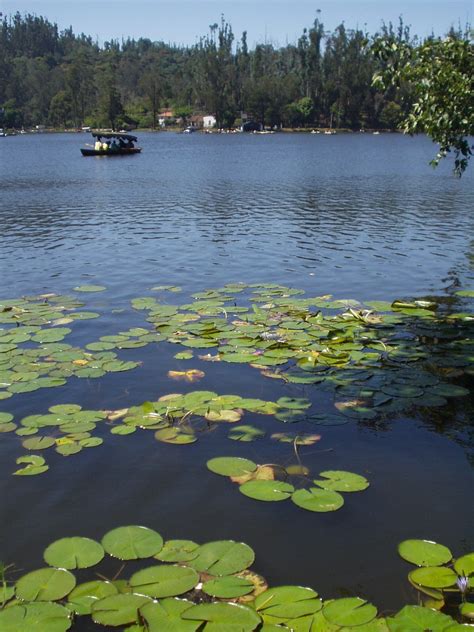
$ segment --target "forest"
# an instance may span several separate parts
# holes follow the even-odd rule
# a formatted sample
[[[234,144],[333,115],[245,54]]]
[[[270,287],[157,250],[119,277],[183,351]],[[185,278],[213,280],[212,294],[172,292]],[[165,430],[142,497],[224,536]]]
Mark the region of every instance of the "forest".
[[[144,38],[106,41],[102,46],[85,34],[75,34],[72,27],[60,31],[57,25],[40,16],[17,13],[3,18],[0,28],[0,127],[17,129],[41,125],[59,128],[99,127],[158,128],[159,112],[165,108],[172,110],[174,117],[185,124],[192,114],[214,114],[218,127],[230,128],[241,123],[242,115],[263,125],[288,128],[327,127],[353,129],[397,129],[412,104],[410,84],[382,89],[373,85],[373,77],[379,62],[373,54],[373,45],[382,40],[387,44],[415,44],[421,42],[401,20],[397,26],[383,24],[379,32],[371,35],[359,29],[349,29],[342,23],[332,32],[327,31],[318,17],[295,43],[277,47],[270,43],[259,43],[251,50],[248,45],[246,32],[237,40],[231,26],[223,17],[194,46],[178,46]],[[450,30],[450,37],[463,39],[463,32]]]

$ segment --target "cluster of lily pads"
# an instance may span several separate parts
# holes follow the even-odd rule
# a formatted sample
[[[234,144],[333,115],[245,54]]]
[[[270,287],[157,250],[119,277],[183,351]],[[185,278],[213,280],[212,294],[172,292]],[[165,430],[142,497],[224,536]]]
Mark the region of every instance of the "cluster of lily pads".
[[[146,345],[137,338],[137,332],[132,329],[123,336],[112,336],[114,342],[113,346],[104,336],[97,342],[88,344],[84,350],[64,342],[65,337],[71,333],[71,329],[64,326],[79,320],[87,320],[99,317],[99,313],[87,311],[77,311],[84,304],[72,297],[50,294],[0,301],[0,325],[7,325],[0,329],[0,400],[5,400],[15,394],[32,392],[42,388],[61,386],[72,376],[80,378],[98,378],[109,372],[119,372],[129,370],[138,366],[138,362],[122,361],[110,349],[118,345],[122,348],[131,348]],[[142,328],[140,335],[144,332],[149,335],[149,341],[156,339],[156,334]],[[78,286],[82,287],[101,287],[99,286]]]
[[[459,611],[461,616],[474,622],[474,599],[469,600],[469,593],[474,590],[474,553],[467,554],[455,559],[448,547],[435,542],[424,540],[406,540],[401,542],[398,548],[399,555],[405,560],[419,567],[408,574],[408,580],[419,592],[421,601],[426,605],[439,611],[448,603],[458,601],[460,596]]]
[[[103,442],[103,438],[92,434],[98,425],[107,424],[112,434],[125,435],[133,433],[138,429],[153,430],[156,440],[164,443],[184,445],[196,442],[198,433],[207,431],[217,423],[234,423],[240,420],[245,411],[266,415],[272,415],[291,410],[289,406],[307,407],[311,404],[306,399],[282,397],[276,402],[230,395],[219,395],[212,391],[194,391],[186,394],[171,394],[163,396],[156,402],[145,402],[141,405],[119,410],[84,410],[78,404],[61,404],[50,407],[47,414],[30,415],[21,419],[18,425],[10,413],[0,413],[0,433],[13,432],[22,437],[22,444],[29,454],[17,458],[17,464],[24,466],[13,473],[17,475],[34,475],[46,472],[49,468],[43,457],[33,453],[51,448],[65,457],[76,454],[85,448],[99,447]],[[282,441],[288,440],[288,435],[276,433],[275,439]],[[299,441],[303,442],[304,434]]]
[[[256,500],[270,502],[278,502],[291,498],[292,502],[298,506],[309,511],[323,513],[335,511],[341,508],[345,502],[341,492],[359,492],[368,488],[369,483],[365,477],[351,472],[336,470],[331,470],[320,472],[320,479],[314,479],[312,487],[295,489],[294,485],[285,480],[290,476],[306,474],[305,468],[295,470],[293,465],[290,470],[273,464],[258,464],[248,459],[237,457],[216,457],[207,462],[208,469],[213,473],[228,477],[235,483],[239,484],[239,491],[246,496]]]
[[[473,373],[472,367],[474,316],[467,313],[438,315],[438,304],[431,301],[395,302],[371,301],[362,304],[354,300],[331,300],[330,296],[301,299],[302,291],[274,284],[229,284],[221,288],[193,294],[194,302],[179,306],[160,303],[154,296],[134,299],[131,303],[135,309],[148,311],[147,321],[153,323],[161,339],[187,347],[207,350],[206,354],[198,356],[201,360],[248,364],[259,369],[263,375],[295,384],[320,384],[336,391],[335,423],[341,422],[341,415],[357,418],[372,418],[378,414],[396,412],[415,406],[441,406],[447,404],[447,398],[467,395],[469,390],[443,380]],[[179,359],[191,359],[194,355],[189,351],[175,355]]]
[[[190,540],[169,540],[165,542],[157,531],[141,526],[125,526],[108,531],[100,542],[84,537],[67,537],[54,541],[44,551],[45,567],[27,573],[12,583],[4,576],[0,584],[0,629],[5,632],[65,632],[83,617],[91,617],[94,622],[112,629],[119,628],[128,632],[224,632],[275,632],[285,630],[296,632],[330,632],[353,630],[360,632],[422,632],[427,630],[453,632],[467,628],[444,613],[422,606],[406,606],[392,617],[379,617],[375,606],[360,597],[348,597],[323,601],[314,589],[298,586],[269,587],[265,578],[248,569],[255,561],[254,551],[246,544],[229,540],[215,541],[200,545]],[[134,572],[126,578],[120,576],[126,567],[125,563],[113,577],[107,578],[98,566],[106,557],[134,563]],[[472,559],[456,561],[472,569]],[[95,567],[95,579],[90,577]]]

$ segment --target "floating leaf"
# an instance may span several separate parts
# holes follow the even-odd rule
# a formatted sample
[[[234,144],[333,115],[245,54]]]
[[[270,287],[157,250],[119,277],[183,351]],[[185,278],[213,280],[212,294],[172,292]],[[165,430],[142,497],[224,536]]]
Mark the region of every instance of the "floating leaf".
[[[155,437],[158,441],[166,443],[177,444],[177,445],[194,443],[197,439],[195,435],[189,430],[183,429],[176,427],[168,427],[157,431],[155,434]]]
[[[76,583],[75,577],[68,570],[53,568],[44,568],[29,573],[21,577],[16,584],[16,594],[18,598],[27,601],[55,601],[67,596],[74,587]]]
[[[56,444],[55,438],[46,436],[40,437],[33,437],[26,439],[22,442],[23,447],[29,450],[41,450],[46,449]]]
[[[228,437],[233,440],[245,442],[250,442],[257,439],[263,438],[266,434],[265,431],[250,425],[241,425],[233,428],[229,431]]]
[[[187,540],[171,540],[166,541],[162,549],[155,557],[161,561],[166,562],[185,562],[196,558],[198,554],[199,545],[193,541]]]
[[[105,290],[106,289],[104,286],[96,285],[83,285],[79,286],[75,286],[74,291],[79,292],[100,292]]]
[[[276,623],[282,623],[292,619],[315,613],[321,610],[322,603],[318,596],[317,592],[309,588],[297,586],[279,586],[281,587],[271,588],[259,595],[255,600],[254,605],[256,610],[261,613],[265,621]]]
[[[225,577],[215,578],[204,583],[202,587],[203,592],[211,596],[224,599],[236,598],[248,594],[254,590],[254,584],[250,581],[241,577],[235,576],[227,576]]]
[[[182,615],[194,605],[192,602],[183,599],[167,598],[156,602],[148,603],[144,606],[140,608],[140,613],[146,622],[148,632],[194,632],[201,626],[202,622],[186,621],[182,619]]]
[[[467,577],[474,574],[474,553],[469,553],[457,559],[454,564],[454,568],[456,572],[459,576],[463,575]]]
[[[409,575],[411,581],[412,581],[416,584],[430,588],[446,588],[455,585],[457,579],[457,575],[452,569],[441,566],[434,567],[424,567],[411,571]]]
[[[373,620],[377,614],[377,608],[365,600],[357,597],[353,598],[346,598],[333,600],[324,605],[323,612],[324,617],[331,623],[337,625],[351,627],[366,624]]]
[[[432,632],[441,632],[448,629],[453,620],[448,616],[437,611],[419,606],[406,606],[393,617],[387,618],[387,622],[390,632],[423,632],[429,631]]]
[[[253,632],[261,622],[261,620],[254,610],[242,605],[231,603],[222,603],[216,602],[214,603],[196,605],[184,612],[182,616],[185,620],[207,621],[206,629],[210,631],[226,630],[226,632]]]
[[[77,614],[82,615],[91,614],[93,604],[100,599],[109,596],[114,595],[119,592],[112,582],[95,580],[78,585],[72,590],[68,597],[68,606]]]
[[[54,566],[71,570],[73,569],[86,568],[93,566],[99,563],[104,556],[104,551],[102,546],[97,542],[91,539],[82,537],[70,537],[57,540],[47,547],[44,553],[44,558],[47,564]]]
[[[191,369],[187,371],[174,371],[170,370],[167,374],[169,378],[176,380],[180,380],[188,382],[193,383],[201,379],[206,375],[203,371],[195,369]]]
[[[247,459],[238,457],[218,457],[211,459],[206,463],[209,470],[219,475],[233,477],[243,476],[249,473],[254,472],[257,468],[257,464]]]
[[[187,567],[174,565],[170,566],[164,565],[146,568],[139,571],[132,576],[130,580],[130,584],[135,592],[156,598],[171,597],[180,595],[187,592],[196,586],[199,581],[199,575],[194,569]]]
[[[0,629],[4,632],[65,632],[71,627],[72,623],[69,611],[61,605],[53,603],[40,603],[34,603],[18,604],[0,611]]]
[[[139,619],[138,610],[151,601],[150,598],[144,595],[132,594],[119,594],[109,596],[94,602],[92,606],[92,617],[95,622],[104,625],[119,626],[131,623],[138,623]]]
[[[216,576],[221,576],[230,575],[244,570],[252,564],[255,556],[253,550],[247,545],[243,543],[238,543],[231,540],[209,542],[203,545],[198,550],[198,557],[188,563],[191,567],[200,572],[204,572]]]
[[[448,563],[452,558],[452,554],[450,550],[443,545],[428,540],[410,539],[400,543],[398,547],[398,552],[401,557],[407,561],[418,566],[422,566],[426,567],[433,566],[439,566]]]
[[[101,544],[107,553],[122,560],[128,560],[146,558],[156,555],[163,548],[163,540],[160,534],[153,530],[142,526],[128,526],[117,528],[107,533],[102,540]]]
[[[344,503],[343,497],[338,493],[334,491],[320,489],[318,488],[311,488],[309,489],[300,489],[294,492],[292,496],[292,501],[298,506],[309,511],[318,512],[326,512],[335,511],[341,508]]]
[[[245,495],[256,500],[265,501],[280,501],[288,499],[294,491],[293,485],[281,481],[267,480],[252,480],[242,484],[239,488],[240,492]]]
[[[363,491],[369,487],[369,483],[365,477],[350,472],[342,471],[325,471],[320,473],[320,476],[328,480],[314,480],[315,484],[324,489],[340,492],[352,492]]]

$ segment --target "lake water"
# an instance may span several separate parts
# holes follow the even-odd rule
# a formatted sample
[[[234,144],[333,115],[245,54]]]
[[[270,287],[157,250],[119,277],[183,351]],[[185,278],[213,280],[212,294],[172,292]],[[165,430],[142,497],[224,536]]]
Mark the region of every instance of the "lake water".
[[[140,133],[141,155],[114,159],[82,158],[78,147],[90,139],[80,134],[6,137],[0,141],[1,299],[46,292],[73,294],[72,287],[86,282],[107,286],[106,292],[85,296],[88,308],[101,313],[101,318],[74,324],[71,342],[82,345],[103,335],[145,323],[144,314],[130,309],[131,298],[149,295],[153,285],[178,285],[183,292],[169,295],[169,302],[187,303],[191,293],[233,282],[273,282],[303,289],[311,296],[327,294],[360,300],[447,296],[457,287],[473,287],[473,168],[460,180],[453,177],[447,164],[434,171],[427,164],[436,149],[427,139],[388,135],[185,135]],[[0,434],[0,559],[26,570],[40,567],[42,550],[51,540],[68,535],[100,536],[120,524],[146,524],[169,538],[190,538],[199,542],[228,538],[245,541],[257,551],[255,567],[274,585],[290,583],[313,586],[326,598],[358,594],[388,611],[414,599],[406,580],[407,566],[395,552],[400,539],[421,537],[442,542],[458,554],[473,549],[474,515],[472,503],[473,471],[467,457],[469,434],[447,431],[471,404],[464,399],[450,407],[448,423],[443,426],[429,418],[400,416],[381,426],[358,424],[319,428],[321,443],[301,450],[302,459],[312,470],[345,469],[365,474],[372,482],[370,489],[347,500],[343,510],[325,515],[306,512],[289,503],[258,503],[243,496],[226,479],[207,472],[205,462],[214,455],[233,454],[264,462],[292,461],[291,446],[266,442],[244,444],[227,440],[227,427],[204,436],[196,444],[178,447],[155,442],[151,433],[138,432],[128,437],[110,435],[102,447],[66,458],[52,454],[49,473],[35,477],[10,477],[22,448],[15,434]],[[77,402],[88,408],[121,408],[179,390],[203,389],[273,400],[283,395],[318,397],[313,389],[265,379],[248,366],[192,362],[207,373],[199,384],[182,387],[166,378],[168,369],[183,369],[184,363],[172,358],[180,347],[165,343],[120,352],[120,358],[144,360],[139,369],[94,380],[71,379],[66,386],[18,395],[0,403],[0,409],[21,416],[43,412],[56,403]],[[288,429],[271,417],[265,419],[266,430],[277,432]],[[243,423],[253,423],[249,413]]]

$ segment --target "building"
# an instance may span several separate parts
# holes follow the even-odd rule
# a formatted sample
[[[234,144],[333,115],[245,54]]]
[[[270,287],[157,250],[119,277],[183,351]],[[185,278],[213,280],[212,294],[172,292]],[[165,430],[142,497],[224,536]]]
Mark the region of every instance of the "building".
[[[203,116],[203,125],[204,129],[209,129],[215,127],[216,123],[216,119],[215,116],[211,115],[205,115],[207,116]]]

